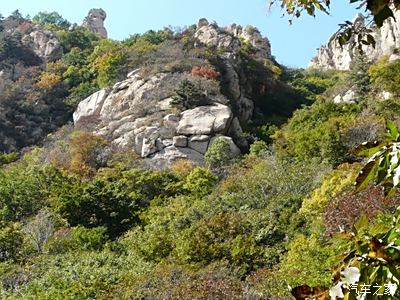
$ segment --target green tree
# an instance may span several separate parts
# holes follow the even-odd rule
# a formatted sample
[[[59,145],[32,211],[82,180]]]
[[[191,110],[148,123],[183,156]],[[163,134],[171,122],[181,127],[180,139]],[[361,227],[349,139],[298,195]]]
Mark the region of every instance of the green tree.
[[[15,20],[24,20],[23,16],[22,15],[19,11],[18,9],[14,11],[13,11],[10,16],[10,18],[14,19]]]
[[[61,28],[66,29],[70,27],[71,23],[64,19],[61,15],[54,11],[55,12],[40,12],[33,17],[32,22],[40,24],[46,26],[50,25],[54,25]]]
[[[120,42],[104,39],[98,42],[89,58],[90,62],[91,69],[95,72],[96,76],[96,80],[99,86],[102,87],[113,85],[117,81],[122,79],[127,72],[128,56],[128,48]]]
[[[366,55],[361,53],[357,53],[353,58],[350,67],[349,79],[353,85],[352,89],[354,90],[356,97],[358,101],[364,100],[368,94],[370,90],[370,77],[368,71],[370,63],[369,65]]]
[[[72,48],[76,47],[84,51],[89,49],[93,49],[92,42],[97,41],[98,37],[93,33],[89,31],[83,27],[78,27],[70,31],[64,30],[58,32],[59,38],[64,51],[64,53],[68,53]]]
[[[173,33],[170,29],[166,28],[158,31],[150,30],[141,35],[139,34],[135,34],[124,40],[123,43],[129,46],[131,46],[138,42],[143,41],[145,41],[155,45],[161,44],[163,42],[167,40],[172,39],[173,35]]]
[[[56,231],[48,242],[45,247],[48,252],[52,254],[56,254],[65,253],[69,251],[76,251],[83,250],[87,251],[96,250],[102,250],[107,240],[106,230],[108,230],[104,227],[86,228],[82,226],[77,226],[79,227],[67,228],[63,227]]]
[[[134,169],[127,171],[108,169],[104,169],[88,182],[83,182],[75,176],[66,175],[60,172],[54,181],[50,197],[51,208],[58,213],[68,221],[71,226],[77,226],[81,225],[87,228],[101,227],[105,227],[110,238],[115,238],[139,222],[138,216],[142,209],[150,204],[151,200],[161,196],[172,196],[180,191],[175,187],[178,179],[175,175],[167,172],[157,172],[145,171]]]
[[[46,202],[47,192],[43,187],[43,173],[37,169],[29,169],[25,164],[19,164],[0,170],[0,220],[9,221],[17,221],[32,216],[37,213]]]
[[[11,163],[17,160],[18,158],[18,154],[14,152],[10,153],[6,153],[0,154],[0,168],[3,165]]]
[[[399,297],[398,284],[400,277],[400,251],[399,247],[400,241],[400,215],[397,211],[392,217],[391,225],[377,224],[371,228],[367,216],[363,216],[355,223],[351,234],[347,236],[351,243],[340,265],[341,276],[335,280],[335,285],[330,291],[330,296],[334,299],[338,298],[353,299],[366,299],[370,300],[381,299],[395,299]],[[380,143],[364,144],[359,147],[358,155],[370,157],[355,181],[357,191],[363,190],[372,182],[382,185],[386,195],[394,193],[400,184],[400,152],[399,148],[400,132],[393,122],[387,122],[387,130],[386,139]],[[370,293],[363,293],[361,288],[366,285],[371,285]],[[387,289],[388,285],[395,287]]]
[[[217,182],[218,178],[207,169],[203,168],[194,168],[187,176],[183,188],[199,196],[207,195],[207,194],[211,193],[213,188]]]

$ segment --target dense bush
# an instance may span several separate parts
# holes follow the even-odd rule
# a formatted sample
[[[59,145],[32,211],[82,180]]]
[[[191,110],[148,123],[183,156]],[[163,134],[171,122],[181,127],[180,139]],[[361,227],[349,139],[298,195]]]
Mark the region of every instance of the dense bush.
[[[213,170],[220,170],[225,166],[227,165],[231,158],[231,150],[229,142],[224,139],[220,138],[217,138],[208,149],[204,156],[205,162],[208,167]]]
[[[220,73],[211,68],[204,66],[198,67],[200,66],[196,66],[192,68],[191,75],[194,77],[202,77],[206,79],[213,79],[213,80],[217,79],[220,75]]]
[[[52,13],[44,12],[40,12],[32,18],[32,22],[40,24],[46,26],[50,25],[54,25],[61,28],[67,29],[69,28],[71,24],[59,14],[56,12],[50,12]]]
[[[7,164],[8,164],[17,160],[18,158],[18,154],[14,152],[10,153],[6,153],[0,154],[0,166]]]
[[[133,226],[139,221],[138,216],[141,209],[149,204],[151,200],[159,196],[175,195],[180,190],[176,187],[177,179],[174,175],[169,173],[157,172],[145,172],[133,169],[129,171],[104,170],[89,182],[83,182],[74,176],[62,175],[55,182],[50,197],[51,206],[73,226],[81,225],[90,228],[102,226],[106,227],[109,236],[114,238]]]
[[[307,237],[303,235],[299,235],[290,243],[289,250],[280,265],[279,276],[291,286],[295,287],[296,286],[308,285],[312,287],[329,287],[332,280],[332,273],[339,261],[338,257],[345,249],[344,242],[342,246],[338,241],[322,241],[315,236]]]
[[[45,246],[48,252],[52,254],[57,254],[64,253],[70,251],[76,251],[83,250],[85,251],[102,250],[107,240],[106,228],[102,227],[97,227],[89,229],[81,226],[70,228],[60,227],[52,236]]]
[[[334,165],[344,162],[349,154],[349,147],[353,144],[349,140],[349,136],[345,134],[350,128],[359,126],[361,119],[355,119],[361,108],[354,104],[336,104],[332,102],[320,102],[318,101],[311,106],[295,112],[293,116],[283,128],[275,134],[276,144],[276,148],[279,154],[304,159],[310,158],[328,162]],[[374,138],[377,136],[373,135],[369,138]],[[378,129],[381,126],[377,124]],[[364,123],[365,119],[361,118]]]
[[[385,197],[381,188],[373,186],[371,186],[358,194],[350,192],[345,193],[337,197],[330,203],[325,212],[324,217],[324,222],[327,228],[327,232],[331,234],[345,230],[350,230],[355,222],[363,216],[368,216],[369,219],[373,220],[376,215],[381,213],[392,214],[396,212],[396,208],[400,205],[400,197],[397,195],[390,197]]]
[[[194,83],[188,80],[183,80],[175,90],[175,94],[172,98],[171,104],[185,108],[193,108],[202,105],[208,104],[208,100],[206,95],[202,93],[198,86]]]
[[[372,65],[369,69],[369,74],[371,78],[371,81],[374,87],[379,91],[386,91],[398,96],[400,95],[399,89],[400,79],[399,73],[400,67],[400,62],[399,60],[389,63],[387,55],[379,60],[375,65]]]
[[[339,85],[343,82],[346,77],[344,72],[333,70],[305,69],[295,69],[285,68],[283,74],[282,72],[281,78],[286,81],[295,88],[297,93],[304,96],[307,100],[314,101],[321,97],[321,95],[328,91],[335,86]]]
[[[21,230],[21,225],[17,223],[9,223],[2,221],[0,223],[1,227],[0,228],[0,263],[9,260],[15,260],[20,258],[20,251],[22,247],[23,241],[23,234]]]
[[[5,169],[0,169],[0,221],[17,221],[35,215],[42,207],[46,205],[46,199],[48,192],[44,183],[45,175],[40,170],[33,168],[28,168],[26,164],[21,163],[21,164],[12,165]]]

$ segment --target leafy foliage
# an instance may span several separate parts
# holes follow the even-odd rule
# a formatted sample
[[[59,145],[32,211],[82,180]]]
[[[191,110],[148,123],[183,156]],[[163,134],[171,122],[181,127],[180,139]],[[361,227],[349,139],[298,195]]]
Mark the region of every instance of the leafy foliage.
[[[201,105],[207,104],[208,100],[207,98],[194,83],[188,80],[183,80],[179,85],[175,91],[176,95],[174,95],[171,104],[184,107],[185,108],[192,108]]]
[[[341,106],[330,102],[325,103],[319,102],[309,107],[295,113],[289,123],[279,132],[275,134],[277,142],[278,151],[285,155],[289,155],[303,159],[312,158],[314,159],[325,160],[333,164],[342,162],[346,150],[341,132],[346,125],[352,121],[352,116],[357,108],[350,105]]]
[[[49,12],[51,13],[45,12],[40,12],[32,18],[33,23],[37,23],[45,26],[52,25],[65,29],[69,28],[71,24],[59,14],[56,12]]]
[[[208,149],[204,157],[207,166],[210,168],[215,170],[220,169],[228,164],[229,160],[231,159],[230,155],[231,151],[229,142],[225,139],[217,138]]]
[[[400,79],[398,72],[400,67],[400,63],[397,61],[390,63],[388,61],[388,57],[382,57],[376,64],[372,65],[369,69],[369,73],[373,87],[378,91],[386,91],[391,93],[395,95],[395,96],[399,96],[398,85],[399,87]]]
[[[355,183],[358,190],[363,190],[375,177],[377,183],[382,183],[386,195],[394,191],[394,190],[398,185],[400,181],[400,168],[398,167],[399,155],[399,149],[398,151],[400,134],[395,124],[389,121],[388,120],[387,125],[386,139],[380,143],[366,144],[360,146],[358,154],[368,156],[373,153],[362,170],[361,169],[360,174]]]
[[[328,90],[336,85],[340,82],[344,81],[344,73],[336,70],[331,70],[327,71],[316,69],[294,69],[286,68],[282,74],[281,78],[286,81],[296,89],[296,93],[303,96],[310,101],[314,101],[321,97],[322,94]]]
[[[351,246],[341,266],[344,270],[341,277],[337,282],[335,287],[331,289],[332,297],[342,296],[353,299],[361,299],[360,297],[368,299],[391,299],[396,296],[397,287],[400,277],[398,273],[399,264],[398,257],[399,257],[398,242],[399,215],[396,213],[393,218],[393,222],[389,227],[378,225],[368,230],[368,218],[366,215],[360,218],[355,224],[353,228],[353,234],[349,235],[351,242]],[[364,145],[360,150],[361,154],[372,155],[356,180],[356,186],[358,190],[362,190],[371,182],[375,179],[377,184],[383,184],[385,194],[393,193],[399,183],[396,177],[396,169],[399,165],[397,149],[396,145],[400,135],[398,129],[392,122],[387,122],[388,133],[386,134],[387,140],[380,145],[369,148]],[[362,287],[368,284],[371,288],[371,293],[362,292]],[[345,274],[353,274],[349,280]]]
[[[200,66],[196,66],[192,68],[191,75],[195,77],[197,77],[196,76],[205,78],[206,79],[217,79],[221,74],[213,69],[205,66],[198,67]]]

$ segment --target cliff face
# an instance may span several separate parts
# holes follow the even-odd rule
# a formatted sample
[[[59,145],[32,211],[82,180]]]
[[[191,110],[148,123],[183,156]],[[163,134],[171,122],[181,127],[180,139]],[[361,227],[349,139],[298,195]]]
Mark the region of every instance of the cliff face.
[[[395,19],[391,18],[385,21],[385,22],[381,28],[371,27],[376,43],[375,48],[371,46],[364,46],[363,50],[368,58],[373,61],[384,55],[392,55],[398,47],[400,49],[400,11],[395,11]],[[317,49],[317,55],[312,60],[309,67],[320,67],[330,69],[349,70],[353,55],[352,48],[348,45],[341,47],[335,39],[333,39],[325,45],[321,46],[321,48]],[[361,15],[357,15],[353,22],[359,22],[364,24],[364,19]]]
[[[196,28],[184,39],[193,41],[193,47],[190,51],[183,49],[179,42],[169,46],[168,51],[174,50],[174,65],[186,65],[187,61],[195,59],[197,63],[189,65],[192,71],[179,69],[159,71],[151,74],[142,69],[135,70],[128,74],[126,80],[117,83],[111,88],[102,89],[81,102],[73,115],[76,128],[90,128],[92,132],[107,138],[114,145],[123,149],[132,149],[153,167],[162,168],[177,159],[188,159],[197,164],[203,164],[204,154],[216,139],[223,139],[229,143],[232,157],[240,154],[240,148],[245,148],[247,143],[243,136],[242,126],[251,121],[256,105],[251,97],[252,89],[257,90],[243,69],[244,62],[240,53],[247,44],[251,58],[262,66],[263,70],[270,70],[262,65],[271,59],[270,45],[268,40],[260,35],[259,31],[252,27],[243,28],[237,25],[221,28],[215,24],[211,24],[205,19],[201,19]],[[173,105],[177,89],[184,82],[190,82],[197,87],[199,95],[187,100],[197,104],[187,107]],[[202,51],[220,53],[212,58],[203,56]],[[193,99],[198,96],[202,101]],[[270,83],[274,80],[271,74]]]

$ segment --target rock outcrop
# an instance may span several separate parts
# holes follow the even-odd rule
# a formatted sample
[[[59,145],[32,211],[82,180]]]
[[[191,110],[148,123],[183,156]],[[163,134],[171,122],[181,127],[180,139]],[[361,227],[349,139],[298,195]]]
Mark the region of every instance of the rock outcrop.
[[[400,47],[400,11],[395,11],[395,19],[391,18],[387,19],[381,28],[371,27],[373,31],[372,34],[374,36],[376,43],[375,48],[371,46],[364,46],[363,50],[368,58],[373,61],[384,55],[393,55],[396,49]],[[330,69],[349,70],[353,55],[353,51],[350,45],[344,45],[342,48],[335,39],[331,39],[327,44],[317,49],[317,54],[315,58],[313,58],[310,64],[311,67],[320,67]],[[354,18],[353,23],[363,25],[365,21],[363,16],[359,14]]]
[[[61,58],[63,51],[60,43],[58,39],[51,31],[44,29],[38,25],[35,25],[30,32],[24,35],[21,40],[24,45],[30,48],[34,51],[36,55],[46,62],[51,61],[57,60]]]
[[[271,46],[269,40],[265,37],[262,36],[258,29],[252,26],[247,26],[244,28],[239,25],[233,24],[223,28],[218,27],[215,23],[209,23],[205,18],[199,20],[195,36],[199,42],[203,43],[204,45],[227,49],[232,52],[237,52],[240,46],[239,38],[248,43],[257,49],[257,54],[261,57],[270,59],[272,57],[271,52]]]
[[[74,122],[77,127],[85,127],[89,125],[97,125],[95,132],[110,139],[116,147],[134,149],[140,156],[148,161],[153,167],[164,167],[179,158],[189,159],[198,164],[203,164],[203,155],[207,150],[212,139],[217,136],[223,136],[230,131],[233,118],[233,114],[230,107],[226,105],[228,101],[222,101],[226,104],[218,103],[219,99],[212,99],[210,105],[196,107],[178,112],[168,103],[171,98],[169,85],[190,75],[184,74],[160,73],[146,79],[142,78],[139,74],[131,75],[127,80],[115,84],[113,89],[102,89],[81,102],[73,115]],[[236,145],[232,146],[235,155],[238,155]],[[230,144],[234,143],[230,137]]]
[[[338,104],[339,103],[355,103],[356,93],[351,89],[345,92],[346,93],[338,94],[335,98],[334,96],[333,102]]]
[[[104,38],[107,38],[107,31],[104,25],[104,22],[107,16],[106,12],[102,9],[91,9],[88,14],[84,21],[83,26],[94,33]]]
[[[73,115],[75,127],[89,128],[92,132],[107,138],[117,148],[134,150],[153,168],[164,168],[177,159],[188,159],[199,165],[204,164],[204,154],[216,139],[224,139],[229,143],[231,157],[237,156],[247,145],[247,141],[243,137],[242,124],[246,124],[251,120],[255,106],[249,95],[249,84],[240,68],[240,47],[245,43],[249,43],[252,48],[252,53],[263,62],[272,57],[269,41],[261,36],[257,29],[250,27],[245,28],[235,25],[220,29],[216,24],[211,24],[205,19],[200,19],[193,35],[195,47],[219,48],[223,53],[220,57],[219,71],[221,72],[220,85],[224,86],[225,91],[223,94],[220,89],[211,93],[205,91],[203,95],[208,100],[190,108],[173,106],[173,97],[179,84],[187,80],[194,82],[201,80],[206,86],[215,84],[214,79],[200,78],[186,71],[173,72],[167,71],[149,74],[138,69],[129,73],[126,80],[116,83],[112,88],[100,90],[81,102]]]

